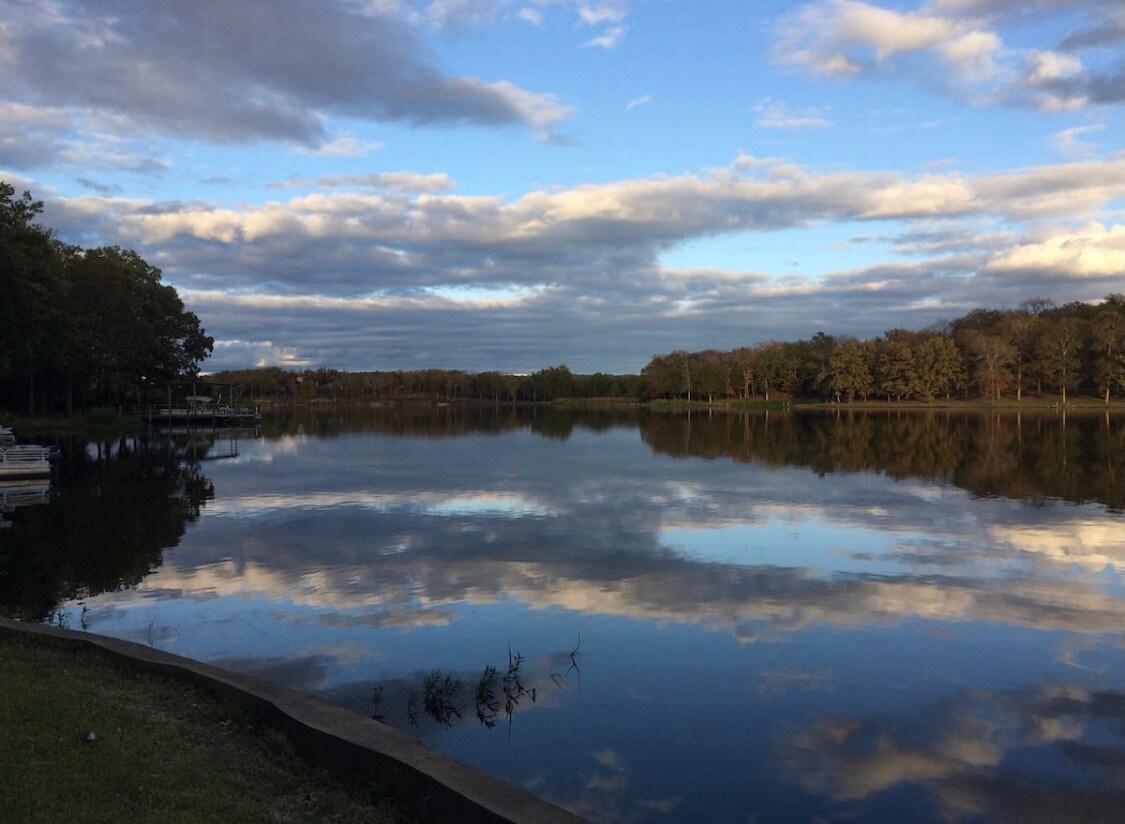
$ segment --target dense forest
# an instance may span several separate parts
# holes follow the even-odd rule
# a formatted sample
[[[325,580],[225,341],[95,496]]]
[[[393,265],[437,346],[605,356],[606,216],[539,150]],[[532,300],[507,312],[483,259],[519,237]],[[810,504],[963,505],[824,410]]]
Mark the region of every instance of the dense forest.
[[[771,341],[730,351],[678,352],[654,356],[642,373],[647,398],[681,398],[688,400],[797,398],[838,402],[877,398],[896,401],[979,397],[996,400],[1006,396],[1019,400],[1027,393],[1058,393],[1065,404],[1068,391],[1097,392],[1108,405],[1112,393],[1125,390],[1125,294],[1111,294],[1099,305],[1076,302],[1057,307],[1048,300],[1032,299],[1013,310],[977,309],[961,317],[921,331],[894,329],[876,338],[861,340],[818,333],[810,339],[793,342]]]
[[[477,373],[442,369],[350,372],[325,368],[291,371],[273,367],[218,372],[211,376],[214,381],[236,385],[244,395],[259,401],[299,401],[303,400],[370,401],[422,400],[441,402],[474,401],[501,404],[520,402],[552,401],[569,398],[638,398],[642,389],[640,378],[635,375],[613,375],[600,372],[586,375],[575,374],[564,364],[540,370],[530,375],[511,375],[493,371]]]
[[[196,315],[186,310],[174,287],[161,283],[161,272],[130,250],[108,247],[88,250],[61,243],[35,221],[43,206],[26,192],[18,198],[12,186],[0,180],[0,407],[35,412],[72,411],[98,405],[117,405],[146,392],[145,388],[196,373],[200,364],[212,351],[213,339],[205,334]]]

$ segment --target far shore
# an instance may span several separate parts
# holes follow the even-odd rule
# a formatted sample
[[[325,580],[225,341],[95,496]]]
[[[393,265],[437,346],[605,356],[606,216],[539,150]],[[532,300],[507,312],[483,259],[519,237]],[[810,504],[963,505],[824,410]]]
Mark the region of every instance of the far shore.
[[[549,401],[493,401],[473,399],[440,400],[422,397],[386,399],[325,398],[305,399],[262,399],[253,401],[262,408],[273,410],[334,407],[403,408],[467,407],[484,408],[536,408],[605,409],[632,408],[671,413],[705,410],[731,412],[785,411],[886,412],[931,412],[936,411],[1025,413],[1058,413],[1125,412],[1125,397],[1113,397],[1107,405],[1103,397],[1086,394],[1068,396],[1064,406],[1061,396],[1045,394],[995,400],[979,398],[936,398],[928,401],[916,399],[893,401],[872,399],[835,402],[792,398],[700,400],[670,399],[640,400],[628,397],[566,398]],[[20,437],[44,435],[80,435],[92,437],[108,437],[135,432],[144,428],[144,421],[135,415],[113,409],[100,408],[70,415],[17,415],[0,410],[0,423],[14,427]]]

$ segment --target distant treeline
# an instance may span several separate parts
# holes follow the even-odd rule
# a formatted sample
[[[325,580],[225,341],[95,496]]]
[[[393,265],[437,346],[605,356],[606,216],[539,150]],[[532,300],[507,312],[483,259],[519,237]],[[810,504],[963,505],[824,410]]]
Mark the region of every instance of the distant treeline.
[[[404,401],[419,400],[443,402],[476,401],[498,404],[520,402],[552,401],[569,398],[638,398],[642,386],[639,376],[596,373],[586,375],[574,374],[565,364],[543,369],[530,375],[512,375],[491,371],[478,373],[440,369],[350,372],[325,368],[292,371],[273,367],[244,370],[230,370],[212,374],[211,380],[235,385],[245,397],[258,401],[336,400],[341,401]]]
[[[175,288],[161,283],[161,272],[130,250],[111,247],[86,250],[58,242],[49,230],[34,223],[43,206],[26,192],[17,198],[13,187],[0,180],[0,407],[35,412],[71,411],[95,405],[116,405],[146,392],[145,387],[195,374],[199,365],[212,351],[213,339],[205,334],[196,315],[185,310]]]
[[[876,338],[861,340],[818,333],[810,339],[793,342],[771,341],[730,351],[676,352],[654,356],[642,373],[645,397],[695,400],[796,398],[837,402],[876,399],[896,400],[970,397],[1019,399],[1026,393],[1060,393],[1064,403],[1068,391],[1098,392],[1108,404],[1112,393],[1125,390],[1125,294],[1111,294],[1099,305],[1076,302],[1057,307],[1048,300],[1031,299],[1014,310],[977,309],[960,318],[919,331],[893,329]]]
[[[237,385],[244,395],[260,401],[336,400],[341,401],[479,401],[497,404],[597,398],[660,399],[708,402],[795,399],[838,402],[982,397],[987,399],[1049,393],[1095,392],[1109,402],[1113,393],[1125,390],[1125,294],[1111,294],[1099,305],[1074,302],[1058,307],[1046,300],[1031,299],[1014,310],[975,310],[960,318],[919,331],[893,329],[876,338],[861,340],[818,333],[809,339],[792,342],[771,341],[728,351],[676,352],[654,356],[639,375],[575,374],[564,364],[526,375],[436,369],[350,372],[326,368],[292,371],[274,367],[216,373],[213,380]]]

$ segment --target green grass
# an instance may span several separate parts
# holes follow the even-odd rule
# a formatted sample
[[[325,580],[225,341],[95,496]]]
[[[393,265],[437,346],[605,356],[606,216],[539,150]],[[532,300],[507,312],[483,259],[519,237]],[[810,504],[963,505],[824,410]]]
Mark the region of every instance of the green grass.
[[[80,435],[90,437],[112,437],[122,434],[138,431],[143,428],[143,421],[138,417],[127,415],[119,415],[116,410],[107,408],[95,408],[82,413],[77,413],[71,416],[61,415],[24,416],[7,410],[0,409],[0,423],[14,428],[16,434],[21,440],[29,437],[49,435],[57,436],[66,435]]]
[[[117,662],[97,652],[72,648],[51,641],[0,630],[0,783],[4,820],[101,822],[115,820],[177,822],[245,821],[278,822],[406,822],[406,818],[374,788],[346,783],[300,759],[279,734],[255,725],[238,708],[220,701],[185,680],[153,674],[127,661]]]

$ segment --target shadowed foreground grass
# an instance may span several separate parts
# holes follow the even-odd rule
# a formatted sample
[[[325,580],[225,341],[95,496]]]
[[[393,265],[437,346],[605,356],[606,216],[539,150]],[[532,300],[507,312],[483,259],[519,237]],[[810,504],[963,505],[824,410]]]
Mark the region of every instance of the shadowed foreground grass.
[[[349,784],[309,765],[292,751],[279,733],[254,725],[237,707],[220,701],[186,681],[149,673],[127,662],[117,662],[95,653],[0,630],[0,794],[4,821],[294,821],[407,822],[405,817],[375,789]]]

